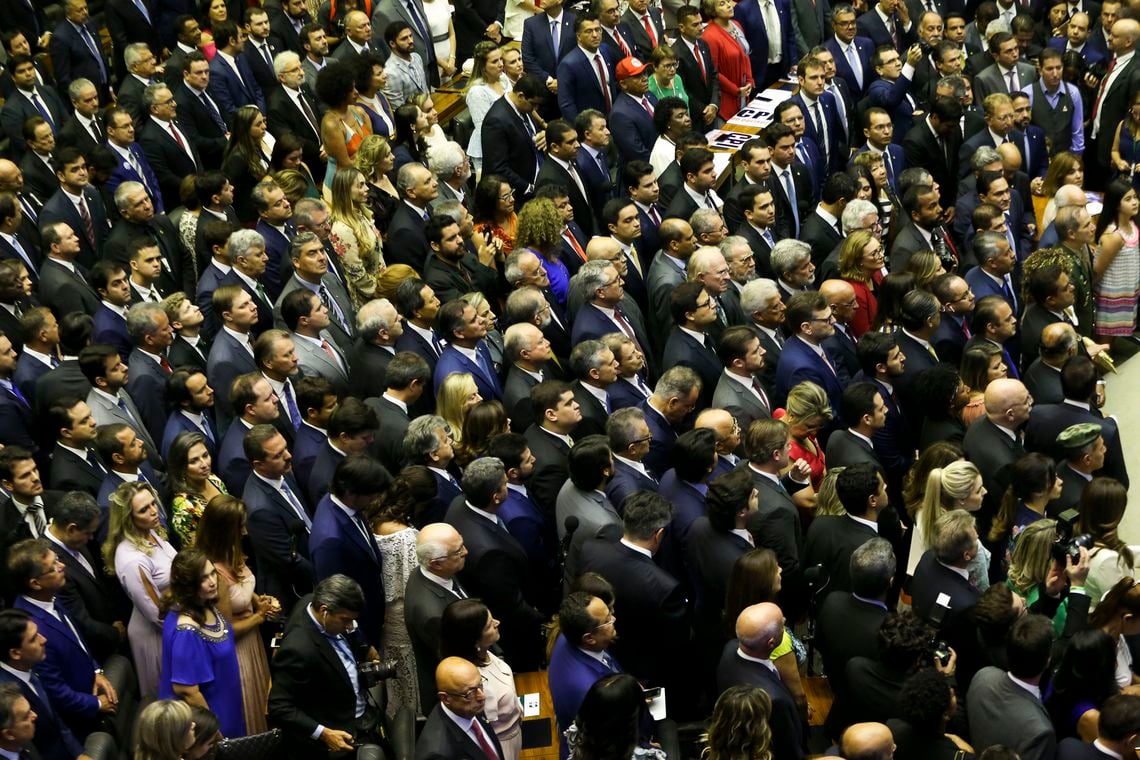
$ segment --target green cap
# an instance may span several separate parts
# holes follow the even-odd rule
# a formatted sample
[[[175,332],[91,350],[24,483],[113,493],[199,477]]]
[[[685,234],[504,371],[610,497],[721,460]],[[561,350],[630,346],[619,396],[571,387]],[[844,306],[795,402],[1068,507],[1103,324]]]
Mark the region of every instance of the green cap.
[[[1100,425],[1092,423],[1080,423],[1068,427],[1057,436],[1057,445],[1063,449],[1071,451],[1083,449],[1094,442],[1101,434],[1102,429]]]

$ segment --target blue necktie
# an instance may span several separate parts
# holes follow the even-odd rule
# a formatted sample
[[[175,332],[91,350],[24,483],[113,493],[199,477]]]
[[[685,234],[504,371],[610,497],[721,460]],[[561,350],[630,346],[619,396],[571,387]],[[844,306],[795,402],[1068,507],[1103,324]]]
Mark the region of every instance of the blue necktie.
[[[142,0],[134,0],[134,5],[141,13],[148,24],[152,23],[149,13]]]
[[[30,405],[26,399],[15,385],[9,379],[2,382],[2,386],[7,390],[19,401],[27,408],[30,408]]]
[[[1008,350],[1003,346],[1002,351],[1003,359],[1009,370],[1010,377],[1014,379],[1020,379],[1019,371]]]
[[[228,130],[224,121],[222,118],[218,109],[211,99],[210,99],[205,92],[199,94],[200,101],[206,106],[211,118],[215,125],[224,135]]]
[[[284,382],[284,391],[283,396],[285,397],[286,405],[292,426],[295,430],[299,428],[301,420],[301,415],[297,405],[289,381]]]
[[[800,228],[800,222],[797,199],[791,172],[790,168],[782,171],[783,182],[790,204],[792,212],[794,224],[794,237],[798,237]]]
[[[305,524],[306,530],[311,530],[312,523],[306,511],[302,506],[286,480],[282,479],[281,492]]]
[[[41,115],[52,129],[54,134],[56,130],[56,126],[48,110],[37,92],[33,91],[30,97],[33,104]]]

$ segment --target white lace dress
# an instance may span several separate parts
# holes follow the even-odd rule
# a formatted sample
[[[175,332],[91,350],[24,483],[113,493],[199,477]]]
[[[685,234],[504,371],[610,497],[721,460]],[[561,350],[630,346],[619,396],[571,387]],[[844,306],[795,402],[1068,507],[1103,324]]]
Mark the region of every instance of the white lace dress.
[[[397,678],[386,680],[389,714],[394,714],[399,707],[406,706],[418,715],[420,708],[414,655],[404,619],[404,595],[409,575],[417,566],[416,547],[418,532],[415,528],[409,527],[391,534],[375,536],[383,561],[382,580],[385,593],[385,616],[381,646],[381,656],[383,660],[396,666]]]

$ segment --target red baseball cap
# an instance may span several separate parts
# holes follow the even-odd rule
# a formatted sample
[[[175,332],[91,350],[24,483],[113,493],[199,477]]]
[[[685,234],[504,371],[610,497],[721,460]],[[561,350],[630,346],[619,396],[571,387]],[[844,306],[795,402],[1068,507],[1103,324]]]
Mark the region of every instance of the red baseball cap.
[[[616,67],[616,78],[620,80],[641,75],[652,65],[644,62],[635,57],[627,57],[620,61]]]

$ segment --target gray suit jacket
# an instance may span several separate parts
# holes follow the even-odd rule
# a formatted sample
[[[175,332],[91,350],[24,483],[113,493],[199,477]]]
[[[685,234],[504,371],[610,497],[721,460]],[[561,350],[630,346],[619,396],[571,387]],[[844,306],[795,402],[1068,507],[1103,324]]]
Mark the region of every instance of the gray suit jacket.
[[[974,91],[975,101],[980,105],[987,95],[995,93],[1008,94],[1008,83],[1002,76],[996,63],[978,73],[974,79]],[[1017,76],[1019,87],[1023,87],[1037,80],[1037,73],[1034,65],[1020,61],[1017,64]]]
[[[573,515],[578,519],[579,525],[572,537],[566,562],[566,573],[568,578],[575,578],[578,574],[577,567],[582,544],[592,538],[616,541],[623,535],[622,519],[606,496],[596,491],[584,492],[568,480],[559,491],[556,502],[556,521],[560,542],[566,535],[565,521],[567,517]]]
[[[652,329],[651,337],[658,352],[662,351],[666,339],[673,325],[670,307],[672,290],[685,281],[685,274],[664,254],[658,252],[649,268],[646,278],[646,288],[648,292],[650,312],[649,319]]]
[[[348,328],[347,332],[339,325],[337,320],[330,314],[331,323],[327,330],[332,339],[344,354],[351,349],[355,335],[355,311],[352,306],[350,298],[340,281],[333,274],[326,274],[322,279],[322,283],[329,292],[331,298],[341,310]],[[281,329],[288,329],[283,323],[281,315],[281,305],[286,295],[303,286],[295,273],[286,282],[274,306],[274,319],[277,327]]]
[[[725,409],[734,414],[742,431],[746,431],[753,421],[770,417],[772,412],[769,407],[764,405],[754,394],[727,377],[726,372],[721,374],[712,397],[711,407]]]
[[[98,426],[116,423],[122,423],[130,425],[143,440],[147,451],[148,459],[152,465],[162,468],[158,447],[143,422],[143,418],[133,400],[125,389],[120,389],[118,395],[124,402],[130,413],[130,417],[116,404],[111,403],[104,395],[98,393],[93,389],[87,394],[86,401]]]
[[[872,447],[862,440],[858,438],[847,430],[837,430],[829,437],[826,449],[826,458],[829,466],[839,466],[844,467],[862,463],[871,463],[877,466],[882,466]]]
[[[349,367],[348,359],[343,350],[339,348],[329,330],[321,330],[320,337],[328,342],[334,353],[338,354],[343,364],[343,368],[332,360],[323,349],[304,338],[291,333],[296,351],[299,365],[304,375],[323,377],[331,383],[339,396],[347,395],[349,391],[348,371]]]
[[[899,232],[892,244],[888,263],[892,273],[899,273],[904,271],[908,261],[915,253],[925,250],[932,250],[913,222],[907,222]]]
[[[1006,672],[991,665],[982,669],[974,677],[969,687],[967,700],[969,723],[974,745],[981,747],[1004,744],[1017,751],[1023,760],[1053,760],[1058,743],[1049,715],[1041,701],[1010,679]]]

